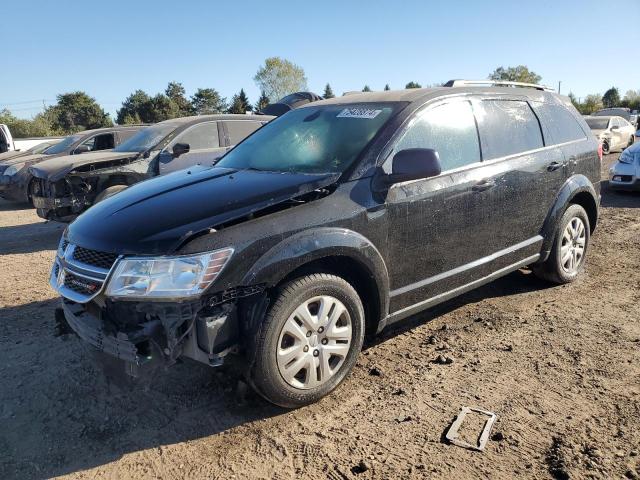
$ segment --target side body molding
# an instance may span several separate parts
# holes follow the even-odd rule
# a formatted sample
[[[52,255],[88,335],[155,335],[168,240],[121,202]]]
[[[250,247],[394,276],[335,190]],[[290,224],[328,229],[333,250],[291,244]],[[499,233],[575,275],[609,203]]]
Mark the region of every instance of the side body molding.
[[[579,194],[586,193],[592,198],[596,211],[597,217],[599,208],[599,195],[591,181],[585,175],[577,174],[569,178],[560,189],[553,205],[549,211],[541,229],[541,233],[543,240],[541,255],[539,262],[544,262],[550,254],[553,243],[553,233],[558,222],[569,204]],[[595,228],[595,223],[590,226],[592,230]]]
[[[388,315],[389,301],[389,280],[386,265],[378,249],[366,238],[360,234],[344,228],[328,227],[302,231],[280,242],[263,254],[244,277],[242,284],[247,285],[262,283],[272,286],[276,284],[296,269],[306,264],[323,258],[340,256],[347,257],[356,262],[366,271],[375,284],[378,295],[379,304],[377,309],[380,313],[380,318],[376,319],[378,322]]]

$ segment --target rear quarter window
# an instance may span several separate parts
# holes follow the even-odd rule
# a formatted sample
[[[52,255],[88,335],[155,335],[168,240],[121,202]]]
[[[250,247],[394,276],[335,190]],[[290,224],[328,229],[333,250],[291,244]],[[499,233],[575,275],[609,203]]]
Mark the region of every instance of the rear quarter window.
[[[245,121],[240,120],[236,121],[229,121],[225,122],[228,132],[229,139],[230,145],[235,145],[241,142],[245,138],[252,133],[262,126],[262,122],[256,121]]]
[[[507,100],[484,100],[473,105],[477,117],[480,133],[483,156],[484,161],[516,154],[544,147],[542,134],[538,119],[527,102]]]
[[[577,140],[584,139],[587,135],[574,115],[566,108],[560,105],[536,102],[531,102],[534,110],[540,119],[543,125],[545,133],[545,143],[548,145],[564,143]]]

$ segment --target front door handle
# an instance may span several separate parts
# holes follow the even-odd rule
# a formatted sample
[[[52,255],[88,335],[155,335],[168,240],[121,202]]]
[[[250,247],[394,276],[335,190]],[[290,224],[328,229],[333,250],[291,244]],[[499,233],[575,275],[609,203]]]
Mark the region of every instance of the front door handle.
[[[495,186],[495,182],[491,180],[482,180],[476,184],[472,187],[472,191],[476,192],[480,192],[485,191]]]
[[[560,168],[565,166],[565,164],[554,161],[547,166],[547,171],[551,172],[554,171],[558,170]]]

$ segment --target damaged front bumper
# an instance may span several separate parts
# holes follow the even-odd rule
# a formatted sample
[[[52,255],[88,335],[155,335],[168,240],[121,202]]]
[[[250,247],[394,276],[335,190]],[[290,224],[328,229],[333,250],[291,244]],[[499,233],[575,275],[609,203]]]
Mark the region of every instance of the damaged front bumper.
[[[110,319],[111,315],[94,304],[81,304],[63,298],[62,305],[63,320],[67,325],[57,325],[59,332],[72,332],[99,351],[124,362],[124,372],[136,378],[142,371],[160,365],[172,365],[180,358],[188,358],[214,367],[222,365],[226,356],[237,350],[238,330],[235,305],[228,304],[202,315],[193,311],[190,305],[184,305],[177,309],[175,305],[158,305],[142,304],[132,305],[138,314],[142,311],[155,311],[154,316],[146,312],[143,323],[135,324],[130,317],[118,325]]]
[[[93,195],[90,199],[89,195],[70,195],[62,197],[49,197],[38,195],[33,195],[32,202],[39,216],[47,220],[53,220],[65,222],[71,220],[92,205],[93,199]]]
[[[251,297],[258,298],[264,290],[263,286],[238,287],[191,300],[175,301],[113,300],[102,293],[112,269],[101,269],[78,261],[72,245],[65,256],[57,256],[50,277],[50,284],[62,297],[62,310],[55,318],[66,323],[57,327],[60,332],[74,332],[83,340],[102,352],[123,361],[125,372],[135,377],[140,373],[141,368],[153,365],[172,365],[182,356],[210,366],[221,366],[228,354],[236,351],[240,342],[239,304]]]

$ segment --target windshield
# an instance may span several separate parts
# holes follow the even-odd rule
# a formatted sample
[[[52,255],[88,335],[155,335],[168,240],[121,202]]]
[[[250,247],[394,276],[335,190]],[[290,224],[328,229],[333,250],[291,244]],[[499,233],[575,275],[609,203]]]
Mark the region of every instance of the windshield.
[[[291,111],[261,128],[234,148],[218,162],[217,166],[238,169],[251,169],[298,173],[335,173],[345,171],[352,163],[396,110],[399,104],[395,103],[367,103],[356,105],[333,105],[309,107]]]
[[[165,124],[163,125],[156,125],[142,129],[126,141],[114,149],[115,152],[143,152],[155,146],[163,140],[168,135],[175,130],[177,126],[174,124]]]
[[[590,129],[595,130],[604,130],[608,127],[609,119],[607,118],[589,118],[585,119]]]
[[[45,142],[46,143],[41,143],[35,146],[28,150],[29,153],[33,154],[46,153],[46,150],[52,146],[52,144]]]
[[[71,146],[81,139],[83,135],[79,135],[74,135],[66,137],[60,142],[46,150],[46,152],[42,152],[48,155],[53,154],[57,154],[67,152]]]

